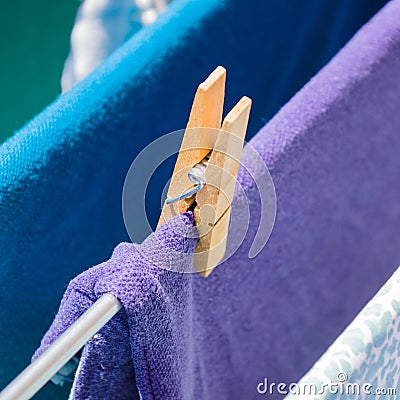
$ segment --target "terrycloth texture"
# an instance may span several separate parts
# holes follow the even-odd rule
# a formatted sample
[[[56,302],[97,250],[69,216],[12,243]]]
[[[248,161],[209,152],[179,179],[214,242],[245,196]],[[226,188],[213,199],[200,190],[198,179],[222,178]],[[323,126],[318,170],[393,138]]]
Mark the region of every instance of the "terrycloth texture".
[[[115,246],[127,238],[121,215],[121,196],[124,179],[130,164],[140,150],[159,135],[185,127],[196,87],[219,63],[228,69],[226,106],[229,110],[244,93],[254,99],[248,139],[323,65],[329,60],[362,23],[377,11],[384,2],[375,0],[334,1],[328,0],[260,0],[250,3],[246,0],[176,0],[154,24],[139,33],[122,47],[88,78],[64,95],[0,148],[0,263],[0,320],[7,324],[0,331],[0,386],[5,385],[28,363],[31,355],[52,319],[67,282],[88,266],[106,260]],[[149,217],[154,227],[159,215],[161,189],[171,176],[173,165],[171,160],[149,187],[148,205]],[[283,137],[294,132],[289,125]],[[268,146],[273,154],[281,148]]]
[[[249,261],[248,253],[261,213],[257,189],[248,173],[240,169],[238,180],[245,190],[251,212],[249,231],[243,244],[230,260],[219,267],[206,279],[196,274],[180,274],[151,267],[152,256],[160,257],[165,266],[182,261],[173,257],[173,250],[158,250],[157,238],[189,251],[192,243],[177,241],[176,227],[158,230],[141,247],[125,244],[119,246],[110,261],[84,273],[73,281],[59,313],[42,346],[41,351],[86,307],[88,302],[106,292],[112,292],[120,298],[125,307],[125,339],[128,333],[137,388],[143,399],[260,399],[256,386],[266,377],[272,382],[297,382],[394,271],[400,260],[398,240],[400,233],[400,160],[398,156],[400,121],[400,1],[396,0],[385,8],[301,91],[275,117],[252,141],[271,171],[276,186],[278,209],[276,224],[268,244],[258,256]],[[112,382],[128,370],[121,366],[130,364],[128,348],[123,348],[122,364],[117,366],[110,350],[123,339],[109,331],[88,344],[75,388],[75,398],[135,398],[134,389],[127,391],[109,389],[104,396],[104,382]],[[263,169],[245,150],[243,158],[251,164],[251,173],[257,177]],[[101,380],[88,375],[100,361],[103,367]],[[243,209],[236,209],[232,217],[241,220]],[[228,244],[234,243],[236,231],[231,230]],[[238,204],[240,193],[234,199]]]
[[[164,271],[157,267],[160,262],[166,266],[171,264],[184,266],[191,262],[194,248],[197,242],[192,213],[187,213],[164,225],[139,246],[126,243],[120,245],[115,249],[111,259],[83,273],[71,282],[64,296],[57,318],[43,340],[41,349],[37,353],[34,358],[38,355],[103,293],[113,293],[122,301],[124,309],[87,344],[78,374],[79,378],[73,388],[73,398],[86,399],[128,399],[137,398],[132,359],[135,361],[136,379],[142,395],[146,398],[180,399],[185,392],[185,398],[191,394],[190,375],[182,374],[184,370],[193,368],[190,352],[195,344],[187,329],[192,313],[192,280],[190,275]]]
[[[382,393],[382,398],[397,399],[400,379],[400,267],[356,318],[329,348],[313,367],[301,380],[298,387],[293,388],[293,394],[288,396],[287,400],[293,399],[302,400],[326,400],[330,399],[343,400],[347,399],[368,400]],[[332,383],[337,383],[336,390],[334,385],[331,393],[321,385]]]

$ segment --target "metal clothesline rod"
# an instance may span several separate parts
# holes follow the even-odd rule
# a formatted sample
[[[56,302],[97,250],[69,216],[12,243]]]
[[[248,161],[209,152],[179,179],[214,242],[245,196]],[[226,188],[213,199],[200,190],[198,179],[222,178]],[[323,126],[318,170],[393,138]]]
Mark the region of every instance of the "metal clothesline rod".
[[[114,295],[108,293],[103,295],[61,335],[32,363],[27,367],[0,393],[0,400],[26,400],[30,399],[80,350],[89,339],[93,336],[121,309],[122,305]]]

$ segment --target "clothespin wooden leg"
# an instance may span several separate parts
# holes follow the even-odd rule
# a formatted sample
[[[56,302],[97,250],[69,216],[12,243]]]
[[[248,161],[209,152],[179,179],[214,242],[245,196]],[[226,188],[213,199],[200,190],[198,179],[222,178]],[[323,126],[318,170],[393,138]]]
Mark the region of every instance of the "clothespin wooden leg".
[[[199,191],[196,197],[195,219],[199,227],[206,225],[202,222],[204,218],[210,229],[205,234],[199,229],[200,240],[195,250],[194,261],[197,270],[204,276],[208,276],[223,258],[226,248],[231,209],[238,170],[251,107],[251,100],[247,97],[243,97],[225,118],[209,160],[208,166],[206,170],[206,179],[207,183],[203,190]]]

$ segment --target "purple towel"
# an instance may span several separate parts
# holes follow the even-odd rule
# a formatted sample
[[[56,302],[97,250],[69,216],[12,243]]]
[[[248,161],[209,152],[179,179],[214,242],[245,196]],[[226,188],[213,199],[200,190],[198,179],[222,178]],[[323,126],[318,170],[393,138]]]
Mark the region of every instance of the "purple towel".
[[[275,183],[278,203],[276,224],[268,244],[258,256],[249,260],[248,254],[260,217],[259,195],[250,175],[241,169],[238,177],[245,190],[251,212],[249,231],[243,243],[233,256],[205,279],[196,274],[181,274],[153,266],[153,262],[180,265],[190,262],[195,241],[183,237],[193,231],[190,214],[179,217],[150,236],[142,245],[122,244],[116,248],[111,260],[84,272],[70,284],[55,321],[43,340],[38,355],[102,293],[111,292],[122,301],[124,309],[87,344],[73,390],[74,399],[136,399],[139,392],[142,399],[246,399],[261,398],[256,386],[266,378],[271,382],[296,382],[311,366],[395,270],[400,260],[400,180],[400,0],[394,0],[353,38],[349,44],[269,122],[252,141],[271,171]],[[263,173],[255,161],[252,170],[256,176]],[[241,211],[237,209],[232,218],[241,218]]]
[[[160,264],[169,265],[173,262],[177,267],[191,261],[194,248],[198,240],[186,238],[196,236],[191,212],[174,219],[152,235],[141,245],[123,243],[116,248],[111,259],[81,274],[71,282],[64,296],[58,315],[51,328],[42,341],[42,346],[37,355],[45,348],[94,302],[102,293],[112,292],[122,301],[125,311],[120,311],[86,346],[79,370],[78,377],[73,389],[75,399],[136,399],[136,393],[134,369],[135,364],[136,381],[144,398],[177,399],[182,396],[182,390],[190,393],[186,383],[187,377],[183,375],[179,376],[179,371],[185,370],[190,359],[187,353],[187,346],[191,347],[192,339],[185,330],[190,319],[192,303],[192,275],[166,271],[155,266]],[[171,251],[175,256],[171,260]]]

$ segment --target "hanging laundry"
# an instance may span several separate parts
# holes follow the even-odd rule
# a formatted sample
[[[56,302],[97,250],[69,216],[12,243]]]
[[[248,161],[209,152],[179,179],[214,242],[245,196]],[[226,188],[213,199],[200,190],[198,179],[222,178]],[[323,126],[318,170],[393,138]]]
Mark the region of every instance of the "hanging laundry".
[[[185,374],[179,375],[181,371],[193,371],[195,360],[190,357],[193,338],[190,333],[191,319],[193,308],[192,284],[193,274],[184,274],[160,269],[160,265],[172,265],[183,270],[188,270],[188,265],[192,260],[194,249],[197,242],[192,213],[186,213],[165,224],[140,246],[126,243],[118,246],[110,260],[91,269],[76,278],[67,289],[56,320],[42,341],[42,345],[35,357],[39,355],[97,299],[104,293],[114,293],[121,301],[124,308],[86,345],[73,389],[73,398],[86,399],[134,399],[137,392],[135,378],[141,388],[141,395],[156,398],[173,399],[182,398],[182,390],[188,397],[192,390]],[[136,379],[134,374],[135,365]]]
[[[174,1],[152,26],[135,36],[108,58],[90,77],[65,94],[1,147],[0,280],[3,290],[0,294],[0,319],[7,322],[7,329],[0,329],[0,386],[4,386],[23,369],[50,323],[67,282],[84,268],[107,259],[115,245],[128,239],[121,217],[120,201],[124,178],[131,162],[142,148],[162,134],[181,127],[186,120],[196,85],[218,64],[226,66],[234,83],[228,90],[226,104],[231,107],[244,92],[254,100],[248,139],[319,69],[328,61],[359,27],[386,2],[373,0],[349,1],[311,1],[284,3],[274,0],[249,7],[247,0]],[[339,119],[340,114],[322,112],[333,101],[349,117],[337,86],[354,87],[342,79],[343,71],[330,68],[332,85],[313,85],[317,92],[310,89],[281,112],[254,143],[273,172],[279,194],[277,225],[265,252],[257,260],[247,261],[250,238],[230,262],[236,274],[224,275],[231,268],[219,267],[204,283],[196,278],[197,296],[227,293],[228,308],[235,310],[229,320],[236,321],[242,345],[246,336],[242,330],[266,329],[266,340],[247,344],[251,353],[273,341],[280,350],[289,339],[280,333],[293,331],[293,325],[306,324],[305,331],[300,331],[298,341],[305,337],[304,352],[307,356],[296,365],[279,364],[271,353],[258,366],[260,371],[277,364],[277,375],[300,378],[371,295],[374,285],[381,284],[392,271],[390,267],[397,258],[397,250],[387,238],[397,236],[396,189],[380,177],[384,171],[396,171],[398,166],[392,158],[397,138],[392,104],[387,104],[387,96],[394,98],[396,80],[391,82],[392,91],[373,90],[376,108],[361,101],[359,111],[366,105],[368,124],[362,132],[347,120],[323,135],[310,127],[322,129],[315,121],[327,122],[324,118]],[[324,289],[324,299],[335,298],[338,284],[344,282],[337,295],[351,292],[354,302],[341,308],[317,310],[311,297],[295,306],[300,286],[308,293]],[[321,320],[332,311],[340,321],[323,327],[313,347],[311,332],[318,323],[313,316],[321,314]],[[258,377],[250,380],[238,391],[234,379],[223,374],[233,393],[246,395],[257,386]],[[155,224],[159,217],[160,197],[155,190],[148,199],[149,219]],[[341,151],[339,159],[345,166],[332,177],[328,173],[337,154],[325,150],[328,143]],[[222,297],[217,297],[206,309],[217,326],[225,315],[219,317]],[[356,271],[347,278],[330,279],[339,264],[344,276],[365,262],[365,284]],[[270,307],[287,312],[294,324],[281,327],[281,318],[272,317]],[[235,363],[244,376],[236,381],[244,383],[251,360],[247,357]],[[171,175],[171,169],[165,168],[154,183],[156,188],[162,187]],[[251,310],[265,324],[258,327],[247,321],[244,310]],[[358,208],[363,192],[369,200],[369,213],[360,215]],[[359,224],[370,218],[370,232],[379,232],[375,239],[363,232]],[[357,69],[358,49],[351,62],[342,64],[344,71]],[[310,163],[303,145],[306,137],[311,142],[309,155],[321,152]],[[49,386],[40,397],[53,399],[61,393]],[[252,198],[251,179],[241,171],[241,179]],[[252,230],[257,226],[257,202],[252,201]],[[352,254],[349,242],[357,245],[362,253]],[[314,212],[318,212],[326,224],[317,225]],[[255,283],[258,290],[241,304]],[[280,281],[294,276],[294,280],[282,288]],[[308,303],[312,310],[305,323],[299,316],[308,313]],[[349,289],[357,281],[359,296]],[[323,137],[326,142],[310,140],[314,135]],[[380,131],[371,142],[367,133]],[[211,394],[217,389],[203,382]],[[383,40],[379,31],[372,43]],[[284,350],[282,360],[293,360]],[[321,275],[315,276],[315,265],[320,267]],[[378,123],[375,119],[379,114],[386,118]],[[370,59],[367,50],[359,56]],[[350,136],[345,138],[342,129],[347,129]],[[329,88],[334,100],[326,97]],[[354,162],[361,156],[362,166]],[[317,101],[318,109],[309,107]],[[272,299],[263,299],[267,292]],[[368,69],[361,72],[368,77]]]
[[[122,363],[131,373],[134,368],[137,391],[142,398],[167,399],[239,399],[260,397],[256,387],[266,377],[273,382],[297,382],[314,363],[392,273],[400,257],[400,251],[393,237],[398,237],[400,224],[399,188],[400,160],[398,156],[400,116],[396,109],[400,99],[400,60],[397,56],[400,39],[400,2],[396,1],[386,7],[351,40],[349,44],[266,125],[251,141],[268,166],[274,179],[278,201],[277,218],[271,238],[262,252],[249,261],[248,254],[261,212],[257,190],[251,178],[262,172],[256,160],[247,160],[248,154],[245,150],[243,156],[251,171],[239,170],[238,182],[244,189],[251,213],[249,232],[241,247],[206,279],[196,274],[179,274],[168,271],[170,263],[179,263],[171,249],[163,251],[157,245],[159,238],[176,244],[176,227],[161,227],[140,246],[124,244],[117,248],[111,260],[80,275],[72,284],[40,352],[57,336],[53,326],[65,328],[72,322],[69,310],[82,302],[75,295],[68,301],[68,296],[75,291],[92,301],[107,291],[116,295],[124,305],[127,320],[132,364],[128,366],[129,352],[125,342],[125,355]],[[109,354],[113,338],[98,336],[88,343],[76,381],[72,398],[95,398],[105,381],[113,382],[115,371],[125,374],[120,365],[108,364],[101,354]],[[101,380],[85,376],[100,359],[103,367]],[[109,389],[105,398],[134,398],[136,392],[122,393]],[[165,264],[165,268],[153,268],[154,254]],[[241,218],[241,209],[233,211],[232,218]],[[235,231],[230,231],[228,245],[234,242]],[[271,398],[282,398],[276,392]],[[184,248],[192,251],[186,242]]]

